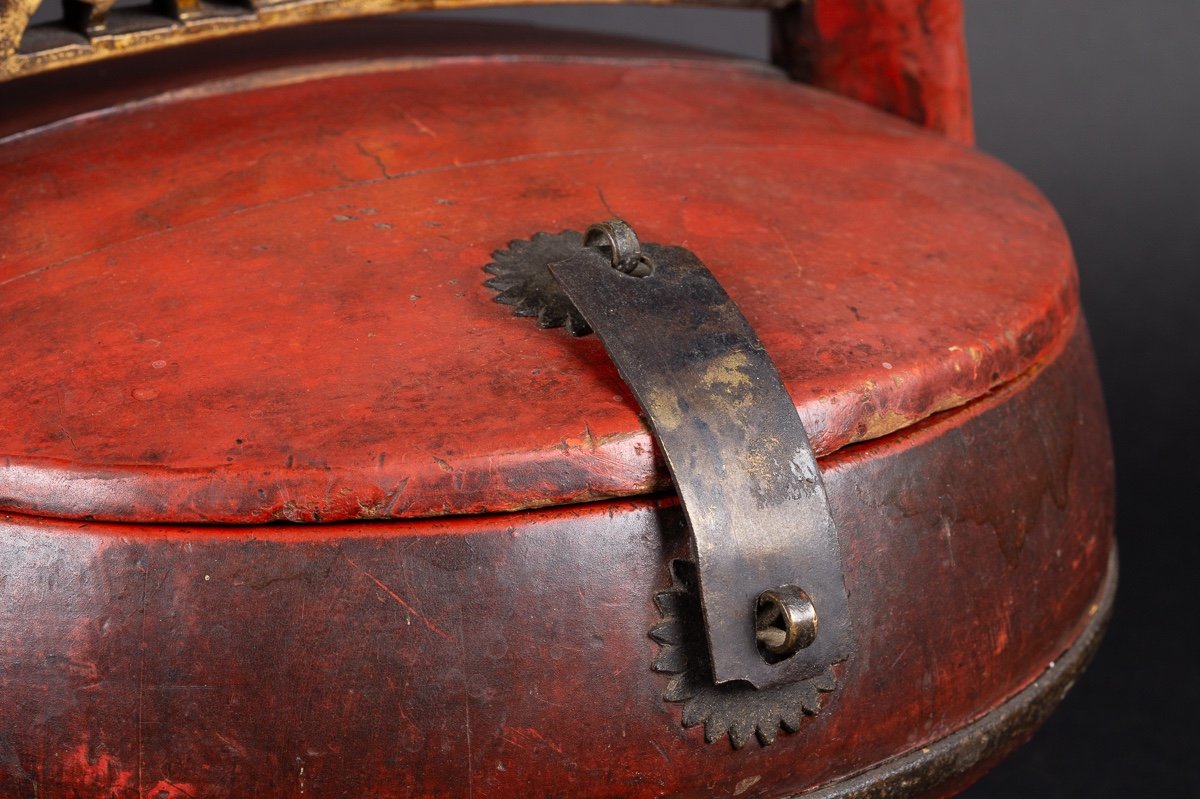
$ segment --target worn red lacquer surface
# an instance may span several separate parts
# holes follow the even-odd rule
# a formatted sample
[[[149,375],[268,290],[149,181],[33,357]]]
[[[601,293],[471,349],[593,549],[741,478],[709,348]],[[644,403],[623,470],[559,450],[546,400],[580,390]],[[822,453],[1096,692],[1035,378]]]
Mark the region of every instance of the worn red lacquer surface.
[[[1079,329],[1072,343],[1046,367],[968,407],[823,459],[824,476],[841,543],[856,645],[819,713],[764,748],[752,740],[741,752],[681,725],[682,707],[662,700],[668,677],[650,669],[658,649],[647,633],[660,620],[652,596],[669,585],[668,561],[688,554],[675,502],[643,498],[490,516],[326,525],[238,527],[129,525],[0,517],[0,796],[228,799],[250,797],[603,797],[788,796],[928,745],[977,718],[1039,676],[1091,619],[1111,546],[1111,461],[1090,347]]]
[[[808,0],[775,13],[774,46],[776,60],[802,80],[909,119],[967,144],[974,139],[961,0]]]
[[[636,405],[594,337],[575,339],[513,317],[480,285],[492,251],[515,239],[621,215],[647,240],[689,246],[722,281],[773,355],[819,454],[888,434],[1012,380],[1060,344],[1077,311],[1070,247],[1053,212],[1030,184],[990,158],[906,123],[752,66],[716,62],[524,57],[335,65],[322,80],[295,71],[182,94],[110,114],[81,119],[0,145],[0,311],[8,326],[0,345],[0,505],[12,510],[63,517],[148,521],[306,521],[480,512],[641,493],[666,483]]]
[[[0,141],[0,557],[0,798],[239,799],[246,797],[783,797],[858,775],[897,756],[937,746],[1027,688],[1096,624],[1112,548],[1112,463],[1093,358],[1078,308],[1071,250],[1052,209],[1024,179],[970,148],[958,2],[932,0],[818,0],[776,21],[807,49],[778,53],[791,72],[948,134],[944,137],[754,65],[619,48],[489,57],[389,58],[390,37],[377,35],[357,63],[274,49],[259,75],[245,57],[203,75],[238,76]],[[647,240],[691,247],[725,285],[774,358],[817,449],[839,538],[856,644],[819,712],[769,746],[707,743],[650,665],[664,652],[649,636],[672,561],[690,557],[680,512],[669,485],[636,405],[597,340],[541,330],[492,301],[481,267],[511,239],[584,226],[619,214]],[[96,97],[114,101],[189,82],[167,69]],[[28,124],[100,104],[50,100],[18,112]],[[944,791],[964,786],[982,766],[965,759],[923,787]],[[425,40],[425,57],[449,52],[437,37]],[[301,32],[257,41],[304,42]]]

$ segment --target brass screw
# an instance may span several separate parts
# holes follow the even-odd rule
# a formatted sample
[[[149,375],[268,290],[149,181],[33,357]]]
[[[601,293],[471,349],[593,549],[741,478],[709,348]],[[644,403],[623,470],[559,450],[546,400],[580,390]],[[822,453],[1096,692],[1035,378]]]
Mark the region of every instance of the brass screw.
[[[763,592],[758,596],[756,612],[756,637],[761,653],[770,662],[776,662],[790,657],[800,650],[809,646],[814,642],[818,629],[818,618],[814,605],[806,592],[796,586],[787,585]]]

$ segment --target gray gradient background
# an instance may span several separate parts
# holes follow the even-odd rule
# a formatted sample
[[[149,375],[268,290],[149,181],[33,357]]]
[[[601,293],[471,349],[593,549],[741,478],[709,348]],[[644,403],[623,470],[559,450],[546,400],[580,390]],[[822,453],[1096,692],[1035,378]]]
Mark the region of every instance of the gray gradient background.
[[[1114,433],[1118,472],[1122,582],[1111,631],[1092,668],[1033,742],[966,794],[969,799],[1000,797],[1200,797],[1200,629],[1192,587],[1200,571],[1200,528],[1192,492],[1200,493],[1197,352],[1200,282],[1200,0],[965,0],[979,146],[1024,172],[1052,199],[1067,224],[1079,259],[1084,305],[1094,332]],[[428,16],[517,21],[661,39],[757,58],[767,57],[767,18],[760,12],[630,7],[475,10]],[[38,20],[56,15],[48,0]]]

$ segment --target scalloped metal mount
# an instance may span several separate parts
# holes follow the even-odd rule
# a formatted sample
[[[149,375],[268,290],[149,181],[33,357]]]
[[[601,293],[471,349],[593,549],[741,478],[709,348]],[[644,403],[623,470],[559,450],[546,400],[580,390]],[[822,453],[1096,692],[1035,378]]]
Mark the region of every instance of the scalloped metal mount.
[[[673,676],[663,694],[664,701],[682,704],[682,727],[687,728],[703,725],[705,741],[711,744],[726,736],[734,749],[740,749],[754,736],[762,746],[772,745],[781,729],[788,734],[799,731],[805,718],[816,715],[823,704],[824,696],[837,688],[833,666],[814,677],[788,684],[758,690],[744,681],[716,685],[712,680],[699,599],[695,586],[695,566],[688,561],[676,560],[671,562],[672,588],[657,593],[654,600],[662,619],[650,630],[649,637],[661,646],[652,664],[653,671]]]
[[[499,303],[512,306],[514,315],[521,317],[534,317],[541,328],[565,327],[572,336],[585,336],[593,331],[548,269],[549,264],[561,261],[579,252],[584,247],[582,234],[572,230],[565,230],[557,234],[537,233],[529,240],[512,240],[506,249],[497,250],[492,255],[493,261],[485,266],[483,270],[494,276],[485,281],[484,285],[498,293],[494,300]]]

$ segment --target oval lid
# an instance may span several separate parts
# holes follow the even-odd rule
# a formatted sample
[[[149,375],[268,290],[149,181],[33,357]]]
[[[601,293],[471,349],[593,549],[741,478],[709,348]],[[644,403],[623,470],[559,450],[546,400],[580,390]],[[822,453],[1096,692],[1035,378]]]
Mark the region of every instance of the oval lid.
[[[644,240],[690,247],[718,277],[762,338],[790,390],[818,455],[890,433],[1009,381],[1058,345],[1075,313],[1074,267],[1065,234],[1044,199],[1019,176],[987,157],[850,102],[787,81],[765,68],[723,61],[519,58],[343,64],[318,74],[293,70],[194,89],[12,138],[0,145],[0,307],[7,331],[0,343],[0,507],[16,512],[125,521],[221,522],[324,521],[497,511],[649,492],[667,483],[637,406],[594,336],[576,338],[513,316],[482,284],[492,251],[538,232],[577,229],[617,213],[635,225]]]

